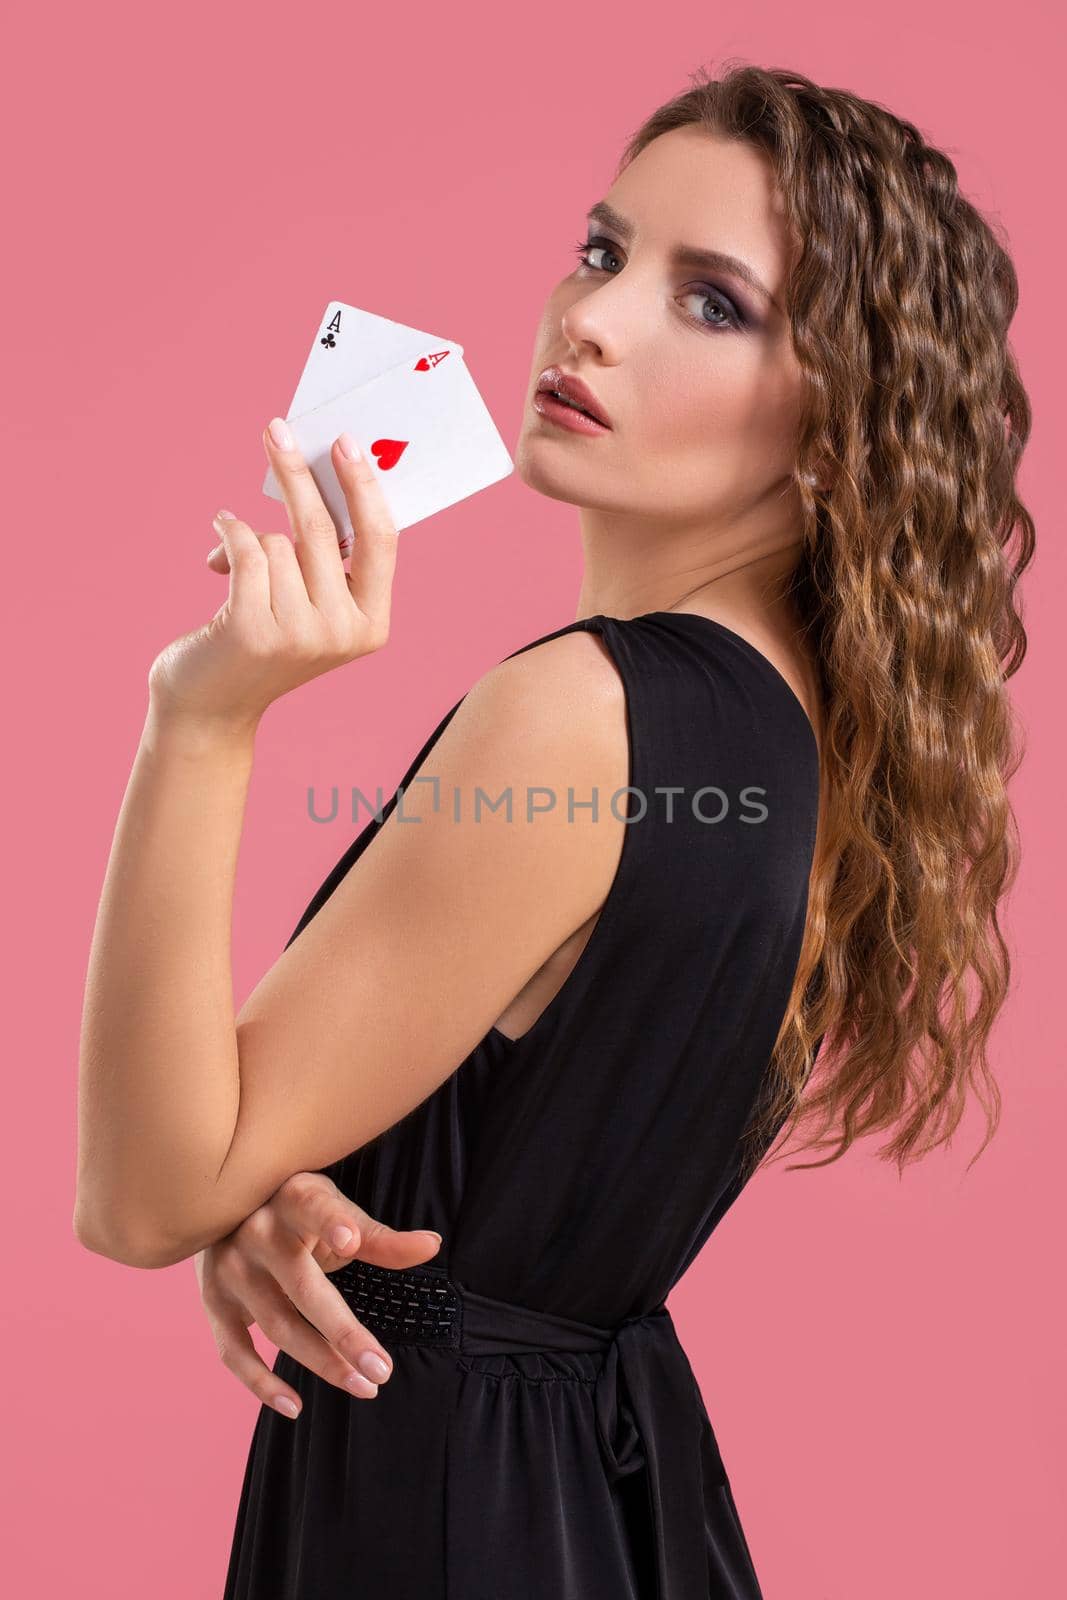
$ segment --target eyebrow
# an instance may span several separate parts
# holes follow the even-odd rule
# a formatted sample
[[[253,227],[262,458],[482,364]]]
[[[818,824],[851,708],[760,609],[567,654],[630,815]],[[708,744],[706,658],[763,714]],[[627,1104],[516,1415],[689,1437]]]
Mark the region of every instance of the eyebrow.
[[[687,245],[677,245],[671,253],[675,264],[699,270],[726,271],[741,279],[780,311],[779,303],[748,264],[742,259],[720,251],[703,249]],[[617,231],[628,244],[636,233],[635,225],[603,200],[594,204],[586,214],[587,223],[599,222]]]

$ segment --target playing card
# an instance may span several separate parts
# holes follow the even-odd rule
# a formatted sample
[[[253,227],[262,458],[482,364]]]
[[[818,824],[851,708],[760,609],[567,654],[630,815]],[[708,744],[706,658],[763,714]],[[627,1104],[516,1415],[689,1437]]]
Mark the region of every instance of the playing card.
[[[452,349],[462,356],[463,346],[336,300],[329,303],[317,329],[305,366],[286,415],[287,421],[356,388],[395,367],[409,357]],[[264,483],[264,494],[280,499],[278,480],[270,468]]]
[[[398,531],[502,479],[513,470],[513,462],[456,346],[436,360],[436,347],[428,355],[418,354],[357,388],[289,420],[291,430],[340,532],[352,533],[352,526],[330,454],[333,443],[342,430],[351,433],[378,475],[395,526]]]

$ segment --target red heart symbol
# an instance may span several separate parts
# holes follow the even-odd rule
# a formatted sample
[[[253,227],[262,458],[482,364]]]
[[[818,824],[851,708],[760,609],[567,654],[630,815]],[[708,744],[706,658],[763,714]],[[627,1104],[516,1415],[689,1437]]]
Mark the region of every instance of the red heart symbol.
[[[408,441],[401,441],[390,439],[378,439],[371,444],[371,452],[377,459],[381,470],[386,471],[394,467],[407,447]]]
[[[423,372],[431,370],[452,351],[447,350],[433,353],[429,356],[423,356],[415,365],[415,371]]]

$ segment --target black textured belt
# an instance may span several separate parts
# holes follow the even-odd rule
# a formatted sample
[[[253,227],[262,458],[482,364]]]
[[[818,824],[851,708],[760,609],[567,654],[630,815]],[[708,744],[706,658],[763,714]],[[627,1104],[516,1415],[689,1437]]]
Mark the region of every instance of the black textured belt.
[[[723,1466],[695,1378],[665,1303],[609,1329],[484,1296],[451,1279],[444,1268],[424,1266],[392,1271],[357,1259],[328,1274],[362,1323],[386,1343],[413,1343],[443,1347],[468,1356],[553,1351],[604,1351],[605,1359],[593,1389],[597,1431],[606,1470],[612,1479],[646,1468],[648,1475],[660,1600],[708,1600],[709,1570],[705,1509],[704,1451],[709,1447],[715,1468]]]

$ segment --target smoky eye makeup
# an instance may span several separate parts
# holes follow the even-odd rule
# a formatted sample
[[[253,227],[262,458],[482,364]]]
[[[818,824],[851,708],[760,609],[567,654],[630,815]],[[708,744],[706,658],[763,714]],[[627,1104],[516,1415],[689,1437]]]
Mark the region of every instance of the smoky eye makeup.
[[[745,298],[731,287],[729,291],[715,283],[697,281],[685,285],[679,299],[701,299],[717,308],[720,314],[719,321],[682,311],[682,315],[690,325],[695,325],[701,332],[746,331],[758,326],[758,319],[747,304]],[[588,260],[591,252],[598,251],[621,260],[623,247],[605,235],[589,233],[586,237],[577,241],[571,248],[580,265],[593,272],[611,271]]]

